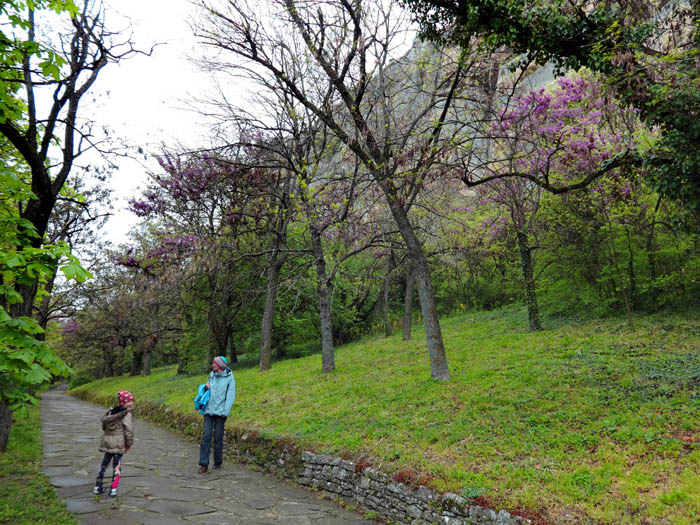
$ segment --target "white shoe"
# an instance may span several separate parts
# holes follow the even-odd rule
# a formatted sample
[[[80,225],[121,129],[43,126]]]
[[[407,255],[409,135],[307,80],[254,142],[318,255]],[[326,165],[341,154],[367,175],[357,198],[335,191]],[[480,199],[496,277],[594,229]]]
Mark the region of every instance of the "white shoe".
[[[117,495],[117,490],[116,488],[112,488],[110,491],[109,496],[112,497],[116,497]]]
[[[96,486],[95,486],[92,491],[93,494],[98,495],[104,493],[104,488]]]

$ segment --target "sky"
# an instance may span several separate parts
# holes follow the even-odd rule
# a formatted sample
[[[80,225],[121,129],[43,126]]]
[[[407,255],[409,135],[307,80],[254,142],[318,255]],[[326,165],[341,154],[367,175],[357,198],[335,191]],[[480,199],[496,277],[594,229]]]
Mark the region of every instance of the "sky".
[[[127,199],[138,196],[138,190],[146,186],[148,168],[155,168],[155,160],[137,154],[137,148],[141,146],[146,153],[157,153],[161,144],[172,146],[179,143],[195,146],[206,144],[207,129],[198,123],[201,119],[187,107],[187,101],[203,95],[210,87],[211,83],[208,75],[199,71],[187,58],[196,54],[196,42],[187,21],[192,10],[191,4],[186,0],[106,0],[107,9],[106,20],[110,27],[124,28],[128,23],[125,16],[131,19],[135,48],[148,51],[154,43],[158,43],[150,56],[137,55],[118,64],[110,64],[102,70],[94,87],[97,102],[89,109],[99,124],[107,124],[111,131],[131,144],[130,152],[141,160],[115,159],[118,168],[108,182],[113,191],[113,217],[109,220],[105,233],[108,239],[116,243],[126,242],[128,232],[139,219],[127,210]]]
[[[157,171],[158,167],[153,156],[161,150],[161,145],[174,146],[181,144],[192,148],[208,146],[208,128],[202,123],[204,119],[193,111],[190,104],[197,99],[205,99],[208,93],[216,92],[210,75],[201,71],[187,58],[198,57],[202,52],[188,23],[197,13],[190,0],[103,0],[107,7],[106,20],[110,28],[126,28],[130,19],[133,32],[132,40],[138,49],[149,50],[153,44],[158,44],[150,56],[137,55],[118,64],[111,64],[103,69],[94,88],[97,101],[90,109],[98,123],[108,124],[112,131],[132,145],[131,153],[140,160],[116,159],[118,166],[109,183],[113,191],[113,215],[105,229],[105,236],[114,243],[126,243],[128,232],[140,219],[127,210],[128,200],[140,196],[139,189],[147,186],[149,169]],[[229,95],[248,98],[251,89],[242,85],[231,86],[231,77],[226,77],[225,89]],[[137,155],[139,146],[147,155]]]

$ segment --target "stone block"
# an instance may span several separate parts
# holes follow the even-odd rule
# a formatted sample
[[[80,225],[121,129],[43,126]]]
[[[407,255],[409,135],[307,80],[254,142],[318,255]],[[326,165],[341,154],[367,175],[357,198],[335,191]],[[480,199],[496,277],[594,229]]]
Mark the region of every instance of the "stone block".
[[[341,460],[339,464],[340,467],[350,472],[354,473],[355,471],[356,466],[355,462],[350,461],[346,460]]]
[[[474,505],[469,508],[469,518],[476,524],[487,524],[491,525],[496,523],[497,514],[494,510],[479,506]]]
[[[418,506],[414,505],[408,505],[405,509],[406,513],[412,518],[420,518],[422,515],[421,509]]]
[[[369,477],[373,480],[380,483],[386,484],[389,479],[387,475],[372,468],[367,468],[365,471],[365,475]]]
[[[419,500],[425,503],[429,503],[438,499],[438,496],[433,491],[428,488],[424,486],[419,486],[414,492],[414,496]]]
[[[364,476],[360,479],[358,486],[358,487],[364,491],[367,491],[371,489],[371,481],[368,477]]]
[[[468,510],[468,501],[464,498],[456,494],[452,493],[447,493],[442,496],[442,504],[446,507],[454,511],[460,512]]]

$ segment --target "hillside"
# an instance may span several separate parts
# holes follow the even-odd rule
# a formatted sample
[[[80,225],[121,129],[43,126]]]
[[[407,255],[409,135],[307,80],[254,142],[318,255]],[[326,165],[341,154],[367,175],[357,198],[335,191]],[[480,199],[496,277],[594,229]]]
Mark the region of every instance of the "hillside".
[[[372,337],[336,349],[336,371],[322,376],[320,355],[277,362],[269,372],[259,373],[256,364],[234,368],[238,395],[228,426],[255,430],[270,438],[291,438],[301,446],[337,455],[366,458],[375,468],[446,491],[481,500],[501,509],[527,509],[553,523],[698,523],[700,513],[700,313],[636,317],[632,328],[622,318],[563,324],[541,333],[522,333],[523,309],[512,308],[497,311],[465,314],[442,321],[452,380],[446,383],[431,380],[424,338],[417,332],[414,341],[402,342],[399,334],[389,338]],[[122,387],[131,390],[137,399],[165,404],[178,411],[193,413],[192,397],[205,376],[176,377],[174,367],[163,367],[147,378],[125,376],[97,381],[75,388],[110,396]]]

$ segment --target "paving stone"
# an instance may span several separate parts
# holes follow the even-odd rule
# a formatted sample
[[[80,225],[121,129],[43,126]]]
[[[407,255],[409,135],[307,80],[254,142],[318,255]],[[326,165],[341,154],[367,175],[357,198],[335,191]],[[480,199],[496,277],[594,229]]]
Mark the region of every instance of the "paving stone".
[[[93,499],[68,499],[65,503],[68,511],[74,514],[82,514],[101,511],[104,508],[101,504]]]
[[[211,494],[206,490],[186,488],[157,485],[146,489],[142,488],[141,491],[144,497],[151,499],[162,499],[182,501],[187,501],[200,502],[211,497]]]
[[[187,523],[208,524],[214,525],[215,524],[229,524],[233,523],[231,514],[222,512],[215,512],[204,515],[201,515],[186,517],[184,519]]]
[[[65,457],[65,453],[60,456],[56,457],[47,457],[41,462],[44,467],[44,472],[46,472],[47,468],[52,467],[67,467],[72,465],[71,460]]]
[[[208,513],[214,511],[211,507],[194,502],[188,501],[153,500],[148,502],[146,508],[151,511],[173,516],[184,516]]]
[[[67,465],[63,466],[48,466],[43,468],[42,470],[45,475],[51,478],[67,477],[73,475],[75,467],[72,465]]]
[[[323,517],[313,521],[314,525],[357,525],[358,523],[362,524],[363,523],[367,525],[375,525],[376,522],[368,520],[363,520],[359,521],[355,520],[350,520],[342,517],[336,516],[331,516],[327,517]]]
[[[182,525],[186,523],[179,519],[171,517],[166,517],[155,513],[143,511],[135,511],[119,509],[117,510],[103,512],[97,515],[98,520],[92,522],[96,525],[101,525],[103,522],[99,520],[109,520],[109,523],[120,523],[118,520],[123,520],[121,523],[126,523],[138,525],[144,524],[155,525]]]
[[[128,479],[130,485],[137,487],[148,487],[159,486],[163,484],[164,477],[150,475],[146,476],[140,476],[136,475],[129,478],[124,477],[123,479]],[[124,468],[128,468],[128,464],[127,466]]]
[[[126,520],[120,517],[122,513],[116,513],[112,516],[106,516],[101,514],[87,515],[81,517],[80,522],[84,525],[139,525],[143,522]]]
[[[308,515],[314,513],[318,513],[318,506],[312,509],[309,505],[301,503],[289,501],[284,501],[279,504],[275,509],[279,514],[291,517],[294,516],[304,515]]]
[[[52,476],[48,474],[47,475],[49,478],[51,484],[55,487],[67,487],[84,486],[88,486],[92,485],[94,481],[84,476],[67,475],[61,476]]]
[[[95,497],[91,493],[93,487],[93,484],[87,485],[68,487],[60,487],[54,488],[58,496],[63,499],[74,498],[78,498],[83,496],[88,497]]]
[[[278,523],[284,523],[290,525],[313,525],[314,523],[313,519],[308,516],[285,516],[282,518],[278,518]]]
[[[277,486],[275,493],[284,498],[296,501],[304,501],[318,503],[321,499],[314,493],[300,488],[287,485]]]
[[[51,456],[51,455],[55,455],[59,454],[62,456],[68,452],[70,448],[66,445],[44,445],[44,454]],[[56,437],[56,433],[54,433],[47,437]],[[43,435],[47,438],[46,434]]]
[[[205,483],[196,483],[188,482],[184,484],[179,485],[183,488],[189,488],[197,490],[201,490],[210,491],[215,490],[216,487]]]
[[[263,510],[271,508],[275,506],[281,500],[277,497],[272,495],[258,494],[246,494],[241,502],[251,507],[259,510]]]

